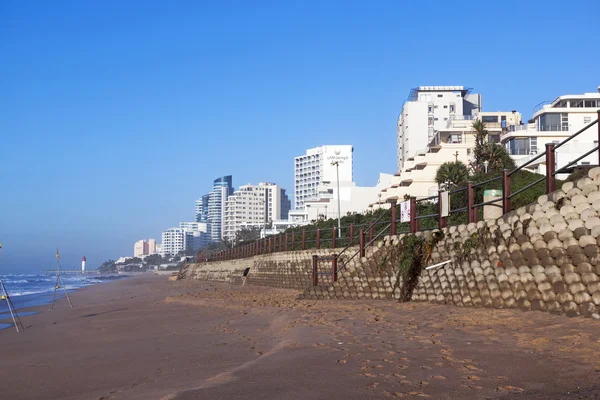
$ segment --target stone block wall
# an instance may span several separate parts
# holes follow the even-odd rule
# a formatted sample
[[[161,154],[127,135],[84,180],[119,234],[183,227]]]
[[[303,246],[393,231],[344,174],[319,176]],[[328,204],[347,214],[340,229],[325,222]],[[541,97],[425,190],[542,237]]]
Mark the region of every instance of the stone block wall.
[[[588,176],[574,183],[565,183],[561,189],[549,195],[540,196],[535,204],[520,208],[504,217],[443,229],[444,237],[433,249],[429,265],[451,260],[447,265],[423,271],[412,297],[412,301],[425,301],[458,306],[477,306],[495,308],[519,308],[523,310],[537,310],[572,316],[582,315],[600,318],[600,168],[590,169]],[[243,273],[242,264],[252,266],[247,283],[304,290],[300,298],[323,299],[380,299],[391,300],[399,298],[399,289],[396,284],[397,257],[403,235],[386,237],[375,246],[368,248],[364,258],[354,257],[339,273],[337,282],[328,281],[328,276],[321,274],[319,286],[312,287],[312,254],[328,255],[336,250],[310,250],[259,256],[249,259],[199,265],[191,275],[198,279],[222,279]],[[418,232],[418,236],[430,237],[433,232]],[[224,267],[230,272],[219,272]]]
[[[188,268],[187,278],[205,280],[229,282],[233,284],[241,284],[244,270],[250,268],[246,283],[256,285],[303,290],[312,284],[312,255],[328,256],[343,249],[312,249],[301,251],[273,253],[275,254],[261,255],[244,259],[196,264],[191,264]],[[324,286],[332,283],[329,275],[320,275],[319,280]],[[331,261],[318,264],[322,272],[331,270]],[[356,252],[358,247],[352,247],[341,258],[341,262]]]

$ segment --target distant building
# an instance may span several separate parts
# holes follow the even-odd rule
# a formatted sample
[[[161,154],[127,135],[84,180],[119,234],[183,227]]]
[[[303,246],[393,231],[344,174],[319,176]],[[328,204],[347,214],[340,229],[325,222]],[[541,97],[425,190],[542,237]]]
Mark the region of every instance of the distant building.
[[[210,233],[211,241],[220,241],[223,237],[224,210],[227,199],[233,192],[232,177],[233,176],[229,175],[215,179],[213,185],[213,190],[209,193],[208,202],[208,211],[207,218],[208,228]]]
[[[155,239],[149,239],[148,241],[144,240],[137,241],[134,245],[134,257],[141,257],[152,254],[156,254],[156,243]]]
[[[209,200],[210,195],[207,194],[196,200],[195,207],[195,222],[208,222],[208,218]]]
[[[180,228],[170,228],[162,233],[162,242],[161,255],[175,255],[180,252],[186,250],[187,241],[186,234],[187,230]]]
[[[294,210],[299,211],[304,210],[305,202],[316,199],[318,186],[324,182],[336,182],[338,178],[336,166],[332,166],[332,162],[339,162],[339,182],[353,182],[353,146],[349,145],[327,145],[307,150],[305,155],[295,157],[294,174],[295,178],[294,195]]]
[[[405,195],[421,198],[437,195],[440,188],[435,179],[438,168],[444,163],[459,161],[469,166],[473,159],[473,150],[475,146],[475,132],[472,126],[474,121],[479,120],[485,123],[489,142],[498,143],[510,124],[519,124],[522,118],[521,114],[515,111],[479,112],[474,115],[454,116],[446,122],[446,124],[435,131],[434,135],[424,149],[417,151],[406,158],[400,171],[393,176],[391,184],[380,192],[377,197],[372,198],[371,210],[383,207],[391,200],[403,201]]]
[[[546,150],[546,144],[551,143],[557,144],[579,131],[597,119],[600,108],[600,86],[597,92],[574,95],[563,95],[550,102],[544,102],[537,105],[533,111],[532,123],[511,125],[501,138],[501,142],[519,167],[525,164]],[[556,150],[555,159],[557,169],[580,157],[598,145],[598,129],[595,125]],[[545,157],[541,157],[525,168],[545,175]],[[576,163],[578,165],[597,165],[598,159],[595,152]]]
[[[437,132],[445,128],[449,121],[457,117],[473,116],[481,110],[481,95],[471,93],[471,89],[460,86],[420,86],[411,90],[408,98],[403,107],[398,119],[397,136],[398,171],[402,170],[409,158],[418,152],[424,152]]]
[[[262,227],[275,221],[287,218],[290,208],[290,201],[286,195],[286,191],[277,184],[261,182],[257,185],[250,184],[241,186],[233,194],[229,196],[225,205],[223,237],[228,240],[233,241],[238,231],[244,227],[252,227],[250,226]]]
[[[190,248],[194,250],[198,250],[206,245],[210,242],[210,235],[208,229],[208,224],[201,222],[180,222],[179,228],[186,230],[186,248]]]

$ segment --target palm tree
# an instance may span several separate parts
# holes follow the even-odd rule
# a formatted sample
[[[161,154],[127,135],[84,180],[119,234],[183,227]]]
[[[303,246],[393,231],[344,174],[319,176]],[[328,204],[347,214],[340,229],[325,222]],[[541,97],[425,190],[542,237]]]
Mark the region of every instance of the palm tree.
[[[438,169],[436,173],[435,179],[436,183],[440,186],[448,189],[456,186],[459,184],[464,182],[468,179],[469,173],[468,169],[466,165],[460,161],[455,161],[453,162],[447,162],[442,164]]]
[[[485,157],[487,140],[488,132],[486,126],[484,122],[480,120],[476,120],[472,123],[472,127],[475,132],[474,164],[473,166],[476,172],[482,170],[482,165]]]
[[[493,143],[489,143],[484,147],[483,161],[489,161],[489,171],[496,171],[500,172],[504,169],[508,169],[511,170],[515,168],[515,164],[513,159],[510,156],[505,148],[500,145]]]

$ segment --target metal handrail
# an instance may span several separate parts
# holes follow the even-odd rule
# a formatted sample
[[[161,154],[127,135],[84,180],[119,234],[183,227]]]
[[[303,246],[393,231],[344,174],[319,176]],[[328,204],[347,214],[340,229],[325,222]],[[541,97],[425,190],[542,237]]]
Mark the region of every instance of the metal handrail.
[[[479,182],[477,184],[473,185],[474,188],[477,187],[481,186],[494,181],[501,179],[501,176],[497,176],[499,177],[496,177],[489,179],[485,181]]]
[[[538,184],[542,182],[547,178],[545,176],[541,178],[520,189],[515,192],[510,194],[508,197],[509,199]]]
[[[478,208],[482,206],[489,205],[496,205],[491,203],[493,203],[502,201],[502,198],[497,198],[499,199],[489,200],[489,201],[476,204],[473,205],[472,208]],[[467,209],[468,209],[468,207],[464,208]]]
[[[439,213],[434,213],[436,214],[422,215],[417,216],[414,218],[418,220],[421,219],[430,218],[439,216]]]
[[[532,163],[543,156],[547,155],[546,154],[546,151],[543,152],[538,154],[538,155],[522,165],[516,168],[512,171],[507,174],[510,176],[519,171]]]
[[[362,249],[360,249],[354,253],[349,259],[345,261],[343,265],[336,270],[336,274],[337,273],[346,267],[349,262],[356,257],[356,255],[360,253]],[[365,244],[365,248],[370,246],[375,240],[381,236],[381,234],[391,226],[391,223],[390,223],[376,235],[374,236],[372,240]],[[341,254],[342,253],[338,254],[338,259]]]
[[[594,125],[599,121],[597,118],[596,120],[592,122],[572,135],[561,142],[555,145],[555,150],[557,149],[571,140]]]
[[[579,161],[588,156],[599,149],[599,145],[583,155],[576,159],[570,162],[558,170],[555,171],[553,175],[564,172],[564,170],[571,166],[575,164]]]
[[[338,254],[338,258],[348,249],[354,244],[356,239],[359,239],[358,235],[356,238],[353,238],[352,242],[351,242]],[[373,226],[381,220],[385,214],[383,212],[378,219],[377,219],[373,225]],[[370,224],[366,224],[367,226]],[[360,226],[362,225],[357,225]],[[391,222],[390,223],[391,225]]]

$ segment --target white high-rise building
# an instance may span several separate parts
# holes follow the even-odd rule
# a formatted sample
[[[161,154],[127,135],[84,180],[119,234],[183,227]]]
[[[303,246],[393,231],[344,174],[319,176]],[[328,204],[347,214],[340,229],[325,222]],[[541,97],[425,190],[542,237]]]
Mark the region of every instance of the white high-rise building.
[[[175,255],[181,251],[186,250],[187,242],[186,234],[187,230],[180,228],[170,228],[162,233],[162,242],[161,255]]]
[[[215,179],[213,185],[213,190],[209,193],[208,202],[208,206],[207,221],[210,233],[211,241],[220,241],[223,237],[224,212],[225,206],[228,196],[233,193],[232,178],[230,175]]]
[[[283,188],[273,183],[268,183],[262,182],[257,185],[250,184],[241,186],[228,199],[225,205],[224,224],[223,237],[231,241],[235,239],[236,233],[243,227],[251,226],[262,227],[272,222],[286,218],[290,209],[290,202]]]
[[[184,229],[186,232],[186,248],[190,248],[195,250],[199,250],[210,242],[210,234],[208,230],[208,224],[200,222],[180,222],[179,227],[180,229]]]
[[[307,150],[305,155],[295,157],[295,171],[294,204],[295,210],[304,210],[304,205],[306,201],[312,200],[318,198],[318,188],[320,184],[325,183],[338,182],[337,167],[331,163],[336,162],[339,164],[339,181],[349,183],[353,182],[353,145],[327,145]]]
[[[426,151],[428,145],[438,132],[446,127],[449,121],[456,117],[463,118],[476,115],[481,109],[481,95],[470,93],[470,89],[460,86],[421,86],[411,90],[408,99],[404,104],[398,119],[397,133],[398,159],[398,171],[402,171],[406,160],[419,152]]]

